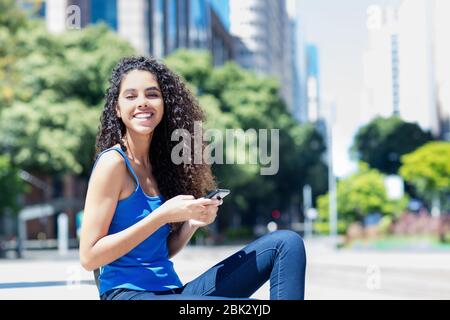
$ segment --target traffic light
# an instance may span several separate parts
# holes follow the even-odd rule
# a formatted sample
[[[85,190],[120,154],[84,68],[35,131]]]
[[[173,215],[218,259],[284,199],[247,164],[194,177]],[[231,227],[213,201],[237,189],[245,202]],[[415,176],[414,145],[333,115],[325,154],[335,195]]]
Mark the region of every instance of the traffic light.
[[[271,214],[272,218],[275,219],[279,219],[281,216],[281,212],[278,210],[273,210]]]

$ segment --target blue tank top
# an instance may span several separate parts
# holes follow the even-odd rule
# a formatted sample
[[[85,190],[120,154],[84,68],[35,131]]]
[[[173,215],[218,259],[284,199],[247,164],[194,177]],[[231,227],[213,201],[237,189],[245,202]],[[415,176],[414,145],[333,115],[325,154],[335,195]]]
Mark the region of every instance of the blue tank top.
[[[173,263],[169,259],[167,243],[167,239],[170,232],[170,227],[167,223],[125,255],[114,261],[100,268],[99,281],[99,294],[101,295],[112,289],[124,288],[128,289],[144,291],[164,291],[182,287],[182,284],[173,267]],[[140,185],[137,177],[125,153],[120,148],[114,147],[100,153],[94,165],[94,169],[97,162],[101,155],[109,151],[114,150],[120,153],[125,160],[127,167],[131,173],[136,183],[136,189],[127,199],[119,200],[107,234],[115,234],[135,224],[149,215],[164,202],[163,196],[149,196],[145,194]]]

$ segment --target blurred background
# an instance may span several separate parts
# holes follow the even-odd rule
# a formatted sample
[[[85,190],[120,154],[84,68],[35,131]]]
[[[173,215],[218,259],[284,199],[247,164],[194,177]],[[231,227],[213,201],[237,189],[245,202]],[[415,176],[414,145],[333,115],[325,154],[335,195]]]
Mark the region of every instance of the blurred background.
[[[176,0],[0,0],[0,256],[4,262],[17,258],[27,258],[26,252],[58,249],[61,256],[77,248],[87,184],[93,163],[95,141],[104,95],[113,66],[125,55],[154,55],[183,77],[197,96],[208,118],[205,129],[280,129],[279,173],[272,176],[260,176],[260,165],[214,165],[213,170],[220,187],[231,189],[215,223],[197,233],[191,244],[199,246],[240,244],[277,229],[293,229],[315,248],[331,248],[334,255],[355,253],[354,262],[366,252],[418,252],[448,254],[450,244],[450,0]],[[367,273],[379,272],[379,257]],[[228,145],[226,151],[247,154],[247,149],[231,150]],[[445,295],[450,298],[450,288],[443,288]],[[322,297],[318,286],[315,297]]]

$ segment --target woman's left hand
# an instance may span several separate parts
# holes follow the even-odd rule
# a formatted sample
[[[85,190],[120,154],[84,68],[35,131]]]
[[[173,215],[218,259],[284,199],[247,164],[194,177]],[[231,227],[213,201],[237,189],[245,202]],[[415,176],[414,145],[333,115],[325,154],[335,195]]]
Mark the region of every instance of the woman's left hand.
[[[198,219],[192,219],[188,220],[189,226],[195,228],[203,227],[213,223],[215,220],[217,216],[218,208],[223,202],[223,200],[215,200],[214,204],[205,206],[206,210],[204,214]]]

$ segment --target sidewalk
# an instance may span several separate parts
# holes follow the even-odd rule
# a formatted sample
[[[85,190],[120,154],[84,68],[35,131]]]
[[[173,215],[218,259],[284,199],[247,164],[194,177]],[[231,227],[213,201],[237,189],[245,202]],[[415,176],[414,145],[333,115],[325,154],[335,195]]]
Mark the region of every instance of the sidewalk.
[[[450,252],[382,252],[378,251],[332,250],[323,241],[305,241],[308,258],[306,289],[306,299],[450,299]],[[0,300],[9,299],[50,299],[55,300],[78,299],[99,300],[92,273],[82,269],[78,262],[78,251],[69,251],[68,256],[60,257],[56,251],[27,252],[24,260],[0,260]],[[183,283],[191,280],[218,262],[241,248],[240,246],[201,247],[187,247],[173,259],[175,267]],[[269,299],[269,284],[268,282],[251,297],[258,299]]]
[[[71,250],[66,256],[62,257],[55,251],[29,251],[24,254],[25,258],[21,260],[0,260],[0,300],[18,299],[23,300],[34,299],[65,300],[69,299],[98,300],[98,293],[94,281],[93,273],[85,271],[78,262],[78,250]],[[241,248],[230,246],[228,247],[187,247],[173,259],[174,264],[182,282],[184,283],[193,279],[212,266],[229,255]],[[253,297],[257,299],[268,299],[269,286],[267,282]]]

